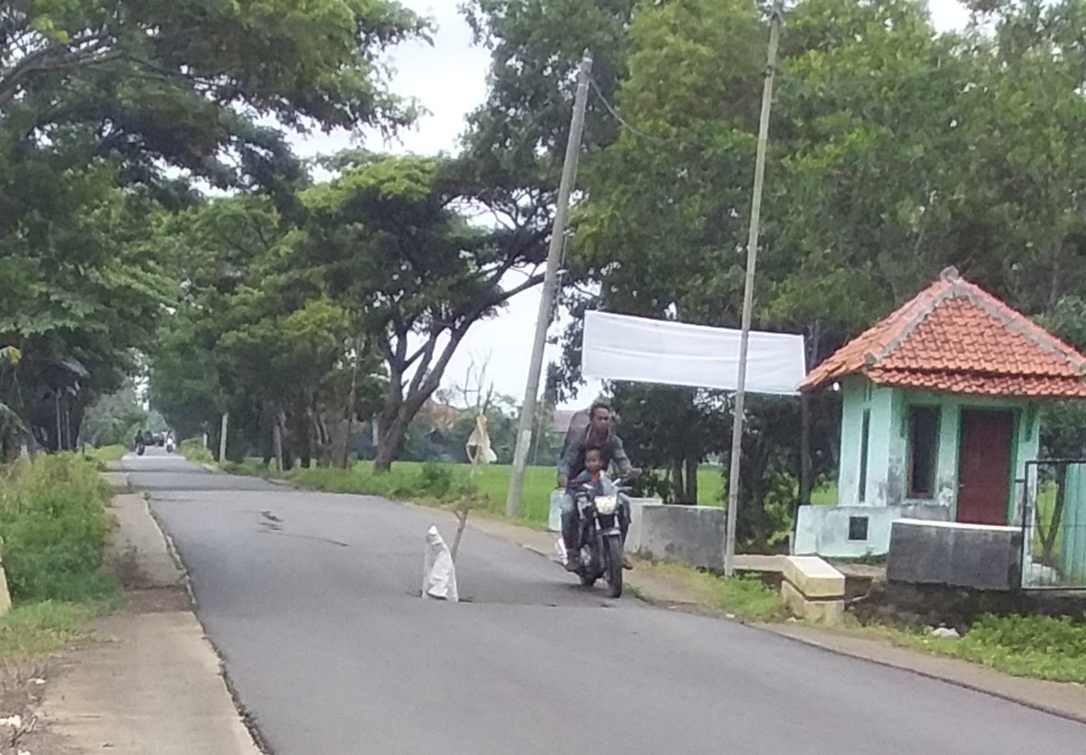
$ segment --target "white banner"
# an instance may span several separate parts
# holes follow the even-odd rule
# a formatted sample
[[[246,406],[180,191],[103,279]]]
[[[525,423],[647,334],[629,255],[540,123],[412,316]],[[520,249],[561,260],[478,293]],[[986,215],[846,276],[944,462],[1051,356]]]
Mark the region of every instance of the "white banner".
[[[585,378],[652,383],[735,391],[738,383],[741,331],[590,311],[586,313],[582,347],[582,372]],[[749,340],[746,389],[753,394],[795,395],[806,373],[804,336],[751,331]]]

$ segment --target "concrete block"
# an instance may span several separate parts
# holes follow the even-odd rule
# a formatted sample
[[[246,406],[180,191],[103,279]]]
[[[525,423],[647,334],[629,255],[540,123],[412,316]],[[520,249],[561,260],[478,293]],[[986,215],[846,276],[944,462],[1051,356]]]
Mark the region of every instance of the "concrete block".
[[[718,571],[723,569],[723,544],[726,521],[724,508],[714,507],[653,504],[645,503],[640,506],[638,538],[639,542],[638,553],[648,558]]]
[[[1019,527],[995,526],[904,519],[894,522],[887,562],[887,578],[891,581],[919,584],[939,584],[985,590],[1011,590],[1020,586],[1022,534]]]
[[[636,554],[641,550],[642,514],[644,505],[662,505],[663,501],[659,498],[630,498],[631,512],[631,521],[625,547],[626,552],[632,554]]]
[[[807,598],[795,587],[787,581],[783,581],[781,587],[781,595],[787,609],[794,617],[817,623],[831,625],[839,624],[844,615],[844,599],[830,600],[811,600]]]
[[[823,598],[843,598],[845,591],[845,577],[838,570],[818,557],[800,557],[792,556],[784,559],[783,578],[790,583],[804,596],[810,599]]]

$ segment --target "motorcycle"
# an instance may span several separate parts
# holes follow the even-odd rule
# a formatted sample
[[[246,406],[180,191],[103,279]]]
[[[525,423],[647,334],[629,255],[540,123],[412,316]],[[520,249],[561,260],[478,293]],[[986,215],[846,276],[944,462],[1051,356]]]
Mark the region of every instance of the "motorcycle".
[[[138,456],[143,456],[145,451],[145,446],[142,442],[138,444],[137,443],[136,452]]]
[[[167,453],[173,453],[175,449],[175,445],[172,439],[168,439],[165,445],[165,449]]]
[[[621,597],[623,590],[623,543],[619,524],[620,508],[620,496],[628,491],[619,482],[602,475],[599,490],[591,484],[586,484],[579,488],[571,490],[579,515],[580,568],[576,571],[583,586],[592,587],[601,578],[607,582],[611,599]]]

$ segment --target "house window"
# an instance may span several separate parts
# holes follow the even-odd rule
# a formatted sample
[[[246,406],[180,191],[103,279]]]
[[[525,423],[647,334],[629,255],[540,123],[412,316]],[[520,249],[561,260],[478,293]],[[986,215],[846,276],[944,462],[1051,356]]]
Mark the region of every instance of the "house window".
[[[913,498],[930,498],[934,496],[936,471],[936,464],[940,419],[939,408],[917,406],[910,408],[909,419],[909,464],[908,497]]]
[[[868,408],[863,411],[861,435],[860,462],[858,500],[860,502],[865,502],[866,498],[866,491],[868,467],[869,449],[870,421],[871,413]]]

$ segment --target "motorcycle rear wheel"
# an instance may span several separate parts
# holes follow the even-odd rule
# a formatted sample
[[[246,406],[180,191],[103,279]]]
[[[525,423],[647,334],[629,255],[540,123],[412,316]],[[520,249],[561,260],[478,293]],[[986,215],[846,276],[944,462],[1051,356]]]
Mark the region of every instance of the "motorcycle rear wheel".
[[[606,576],[609,588],[610,597],[616,599],[621,597],[623,590],[623,547],[621,537],[613,536],[607,538],[606,543],[608,559],[608,572]]]

